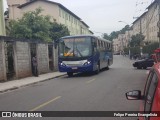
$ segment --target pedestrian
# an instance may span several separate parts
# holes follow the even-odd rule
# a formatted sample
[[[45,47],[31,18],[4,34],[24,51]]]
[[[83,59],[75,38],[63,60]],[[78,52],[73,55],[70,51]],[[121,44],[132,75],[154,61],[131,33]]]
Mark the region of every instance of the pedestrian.
[[[38,77],[37,62],[37,60],[36,56],[33,56],[32,59],[33,71],[33,75],[37,77]]]

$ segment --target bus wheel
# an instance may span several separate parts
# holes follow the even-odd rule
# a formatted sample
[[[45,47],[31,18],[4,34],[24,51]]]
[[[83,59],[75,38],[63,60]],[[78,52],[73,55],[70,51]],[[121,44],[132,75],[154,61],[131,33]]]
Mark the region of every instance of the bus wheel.
[[[109,70],[109,66],[108,67],[107,65],[106,70]]]
[[[97,64],[97,70],[95,72],[97,75],[100,71],[100,66],[101,65]]]
[[[71,77],[73,76],[73,72],[67,72],[67,74],[70,78]]]

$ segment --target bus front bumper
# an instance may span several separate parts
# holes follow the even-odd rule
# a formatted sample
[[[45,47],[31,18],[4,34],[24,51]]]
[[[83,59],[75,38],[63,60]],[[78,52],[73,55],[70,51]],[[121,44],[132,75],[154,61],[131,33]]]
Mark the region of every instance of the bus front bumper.
[[[93,66],[91,65],[77,66],[71,66],[73,67],[69,66],[63,66],[59,65],[59,71],[62,72],[74,72],[72,73],[81,72],[92,72],[93,70]]]

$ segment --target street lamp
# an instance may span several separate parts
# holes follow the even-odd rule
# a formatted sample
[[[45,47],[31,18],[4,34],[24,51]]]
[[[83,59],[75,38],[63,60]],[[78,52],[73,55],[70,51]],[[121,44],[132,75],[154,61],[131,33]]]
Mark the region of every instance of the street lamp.
[[[117,21],[119,22],[126,23],[124,24],[129,25],[127,22],[123,21]]]
[[[130,45],[130,32],[128,30],[128,35],[129,39],[128,37],[129,47],[128,45],[129,49],[129,58],[131,58]],[[120,22],[125,23],[125,24],[130,26],[127,22],[123,21],[117,21]]]

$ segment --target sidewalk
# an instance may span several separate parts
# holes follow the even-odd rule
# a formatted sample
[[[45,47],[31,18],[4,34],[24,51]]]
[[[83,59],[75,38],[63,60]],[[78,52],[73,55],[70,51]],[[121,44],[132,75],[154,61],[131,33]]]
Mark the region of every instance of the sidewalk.
[[[39,75],[39,77],[34,77],[34,76],[21,79],[9,81],[2,83],[0,83],[0,93],[2,93],[10,90],[17,89],[20,87],[26,86],[32,84],[47,80],[62,76],[66,74],[67,73],[53,72],[51,73],[50,73]]]

